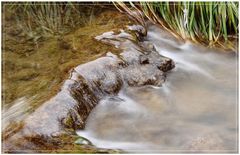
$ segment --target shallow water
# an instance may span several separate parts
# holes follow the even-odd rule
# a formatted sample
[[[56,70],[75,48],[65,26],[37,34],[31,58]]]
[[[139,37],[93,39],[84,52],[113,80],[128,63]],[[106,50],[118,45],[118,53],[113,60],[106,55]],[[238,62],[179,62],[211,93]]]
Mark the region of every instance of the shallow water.
[[[147,40],[153,42],[157,50],[163,55],[171,58],[175,61],[176,66],[172,71],[168,73],[166,81],[162,87],[153,87],[149,86],[134,88],[124,88],[117,97],[107,97],[101,101],[89,116],[85,130],[77,131],[79,135],[89,139],[94,145],[104,148],[108,148],[121,149],[128,152],[187,152],[191,151],[202,152],[237,152],[237,138],[238,134],[237,119],[237,54],[234,52],[226,52],[188,43],[179,42],[166,32],[154,26],[150,26],[148,32]]]

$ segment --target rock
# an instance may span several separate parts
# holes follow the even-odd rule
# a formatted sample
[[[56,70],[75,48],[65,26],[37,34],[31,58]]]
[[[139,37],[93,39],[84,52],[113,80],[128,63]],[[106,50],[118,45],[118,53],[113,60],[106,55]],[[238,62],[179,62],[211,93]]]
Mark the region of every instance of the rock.
[[[149,64],[149,60],[147,56],[143,55],[140,55],[139,60],[141,65],[142,64]]]
[[[104,43],[113,45],[122,50],[122,53],[115,55],[109,52],[104,56],[88,63],[80,65],[73,69],[69,78],[64,83],[59,93],[40,107],[26,119],[22,130],[17,135],[20,137],[35,137],[36,134],[51,139],[52,137],[61,136],[53,133],[60,133],[65,132],[72,133],[76,130],[84,128],[87,117],[100,100],[106,96],[113,96],[118,94],[122,87],[135,86],[133,87],[148,85],[160,86],[165,80],[166,76],[166,72],[174,67],[174,63],[172,60],[161,55],[156,51],[154,47],[150,46],[149,42],[132,41],[133,37],[129,34],[121,30],[120,34],[115,34],[112,32],[108,32],[94,38]],[[138,26],[136,26],[136,32],[140,34],[144,31]],[[89,143],[85,140],[77,140],[76,143]],[[135,26],[129,28],[135,31]]]
[[[134,31],[138,33],[138,34],[142,36],[146,36],[147,35],[147,31],[143,26],[139,25],[130,25],[132,26],[127,26],[127,27],[130,31]]]
[[[75,144],[84,145],[93,145],[89,140],[83,137],[78,138],[75,142]]]

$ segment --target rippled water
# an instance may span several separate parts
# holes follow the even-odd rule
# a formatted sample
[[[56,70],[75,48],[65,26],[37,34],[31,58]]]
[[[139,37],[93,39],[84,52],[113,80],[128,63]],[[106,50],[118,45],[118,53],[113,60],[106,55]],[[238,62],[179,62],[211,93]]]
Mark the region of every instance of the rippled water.
[[[236,152],[238,132],[237,123],[237,90],[237,54],[234,52],[228,52],[206,48],[202,46],[179,42],[164,31],[154,26],[149,27],[147,40],[153,42],[157,50],[163,55],[172,58],[176,63],[175,69],[168,73],[166,82],[160,87],[153,87],[149,86],[134,88],[124,88],[117,97],[108,97],[101,101],[89,116],[85,130],[76,132],[81,136],[88,138],[93,144],[99,147],[108,148],[121,149],[128,152],[187,152],[191,151],[202,152]]]

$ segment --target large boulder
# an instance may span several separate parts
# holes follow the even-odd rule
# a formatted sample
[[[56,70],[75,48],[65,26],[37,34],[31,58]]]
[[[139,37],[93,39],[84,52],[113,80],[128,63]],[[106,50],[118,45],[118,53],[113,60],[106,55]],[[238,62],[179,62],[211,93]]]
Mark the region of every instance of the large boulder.
[[[113,45],[123,51],[119,54],[114,54],[109,52],[104,56],[93,61],[78,66],[71,71],[69,79],[66,80],[59,93],[40,107],[25,120],[22,130],[17,133],[18,137],[37,137],[41,136],[50,138],[60,136],[64,133],[72,134],[75,130],[84,128],[86,120],[89,114],[102,98],[108,95],[116,95],[123,86],[141,86],[148,85],[161,86],[165,79],[166,72],[174,67],[174,64],[172,60],[161,55],[156,50],[152,44],[139,38],[139,36],[143,36],[145,32],[141,26],[132,26],[127,30],[122,30],[117,35],[113,32],[108,32],[96,37],[95,39],[104,43]]]

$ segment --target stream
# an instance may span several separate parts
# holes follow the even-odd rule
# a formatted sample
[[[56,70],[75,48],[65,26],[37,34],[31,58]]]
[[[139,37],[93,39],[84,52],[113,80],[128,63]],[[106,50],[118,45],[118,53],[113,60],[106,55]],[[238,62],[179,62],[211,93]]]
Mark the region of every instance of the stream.
[[[88,117],[85,129],[77,131],[77,134],[90,140],[97,147],[105,148],[120,149],[127,152],[141,152],[149,153],[154,152],[158,153],[169,152],[237,152],[237,138],[238,134],[237,113],[238,104],[237,99],[238,86],[237,77],[237,54],[234,52],[227,52],[189,43],[189,42],[184,43],[176,40],[170,34],[155,26],[150,26],[148,30],[148,35],[146,39],[153,43],[155,47],[161,54],[170,58],[176,63],[176,67],[168,73],[165,83],[160,87],[154,87],[150,86],[123,88],[117,96],[109,96],[101,100]]]

